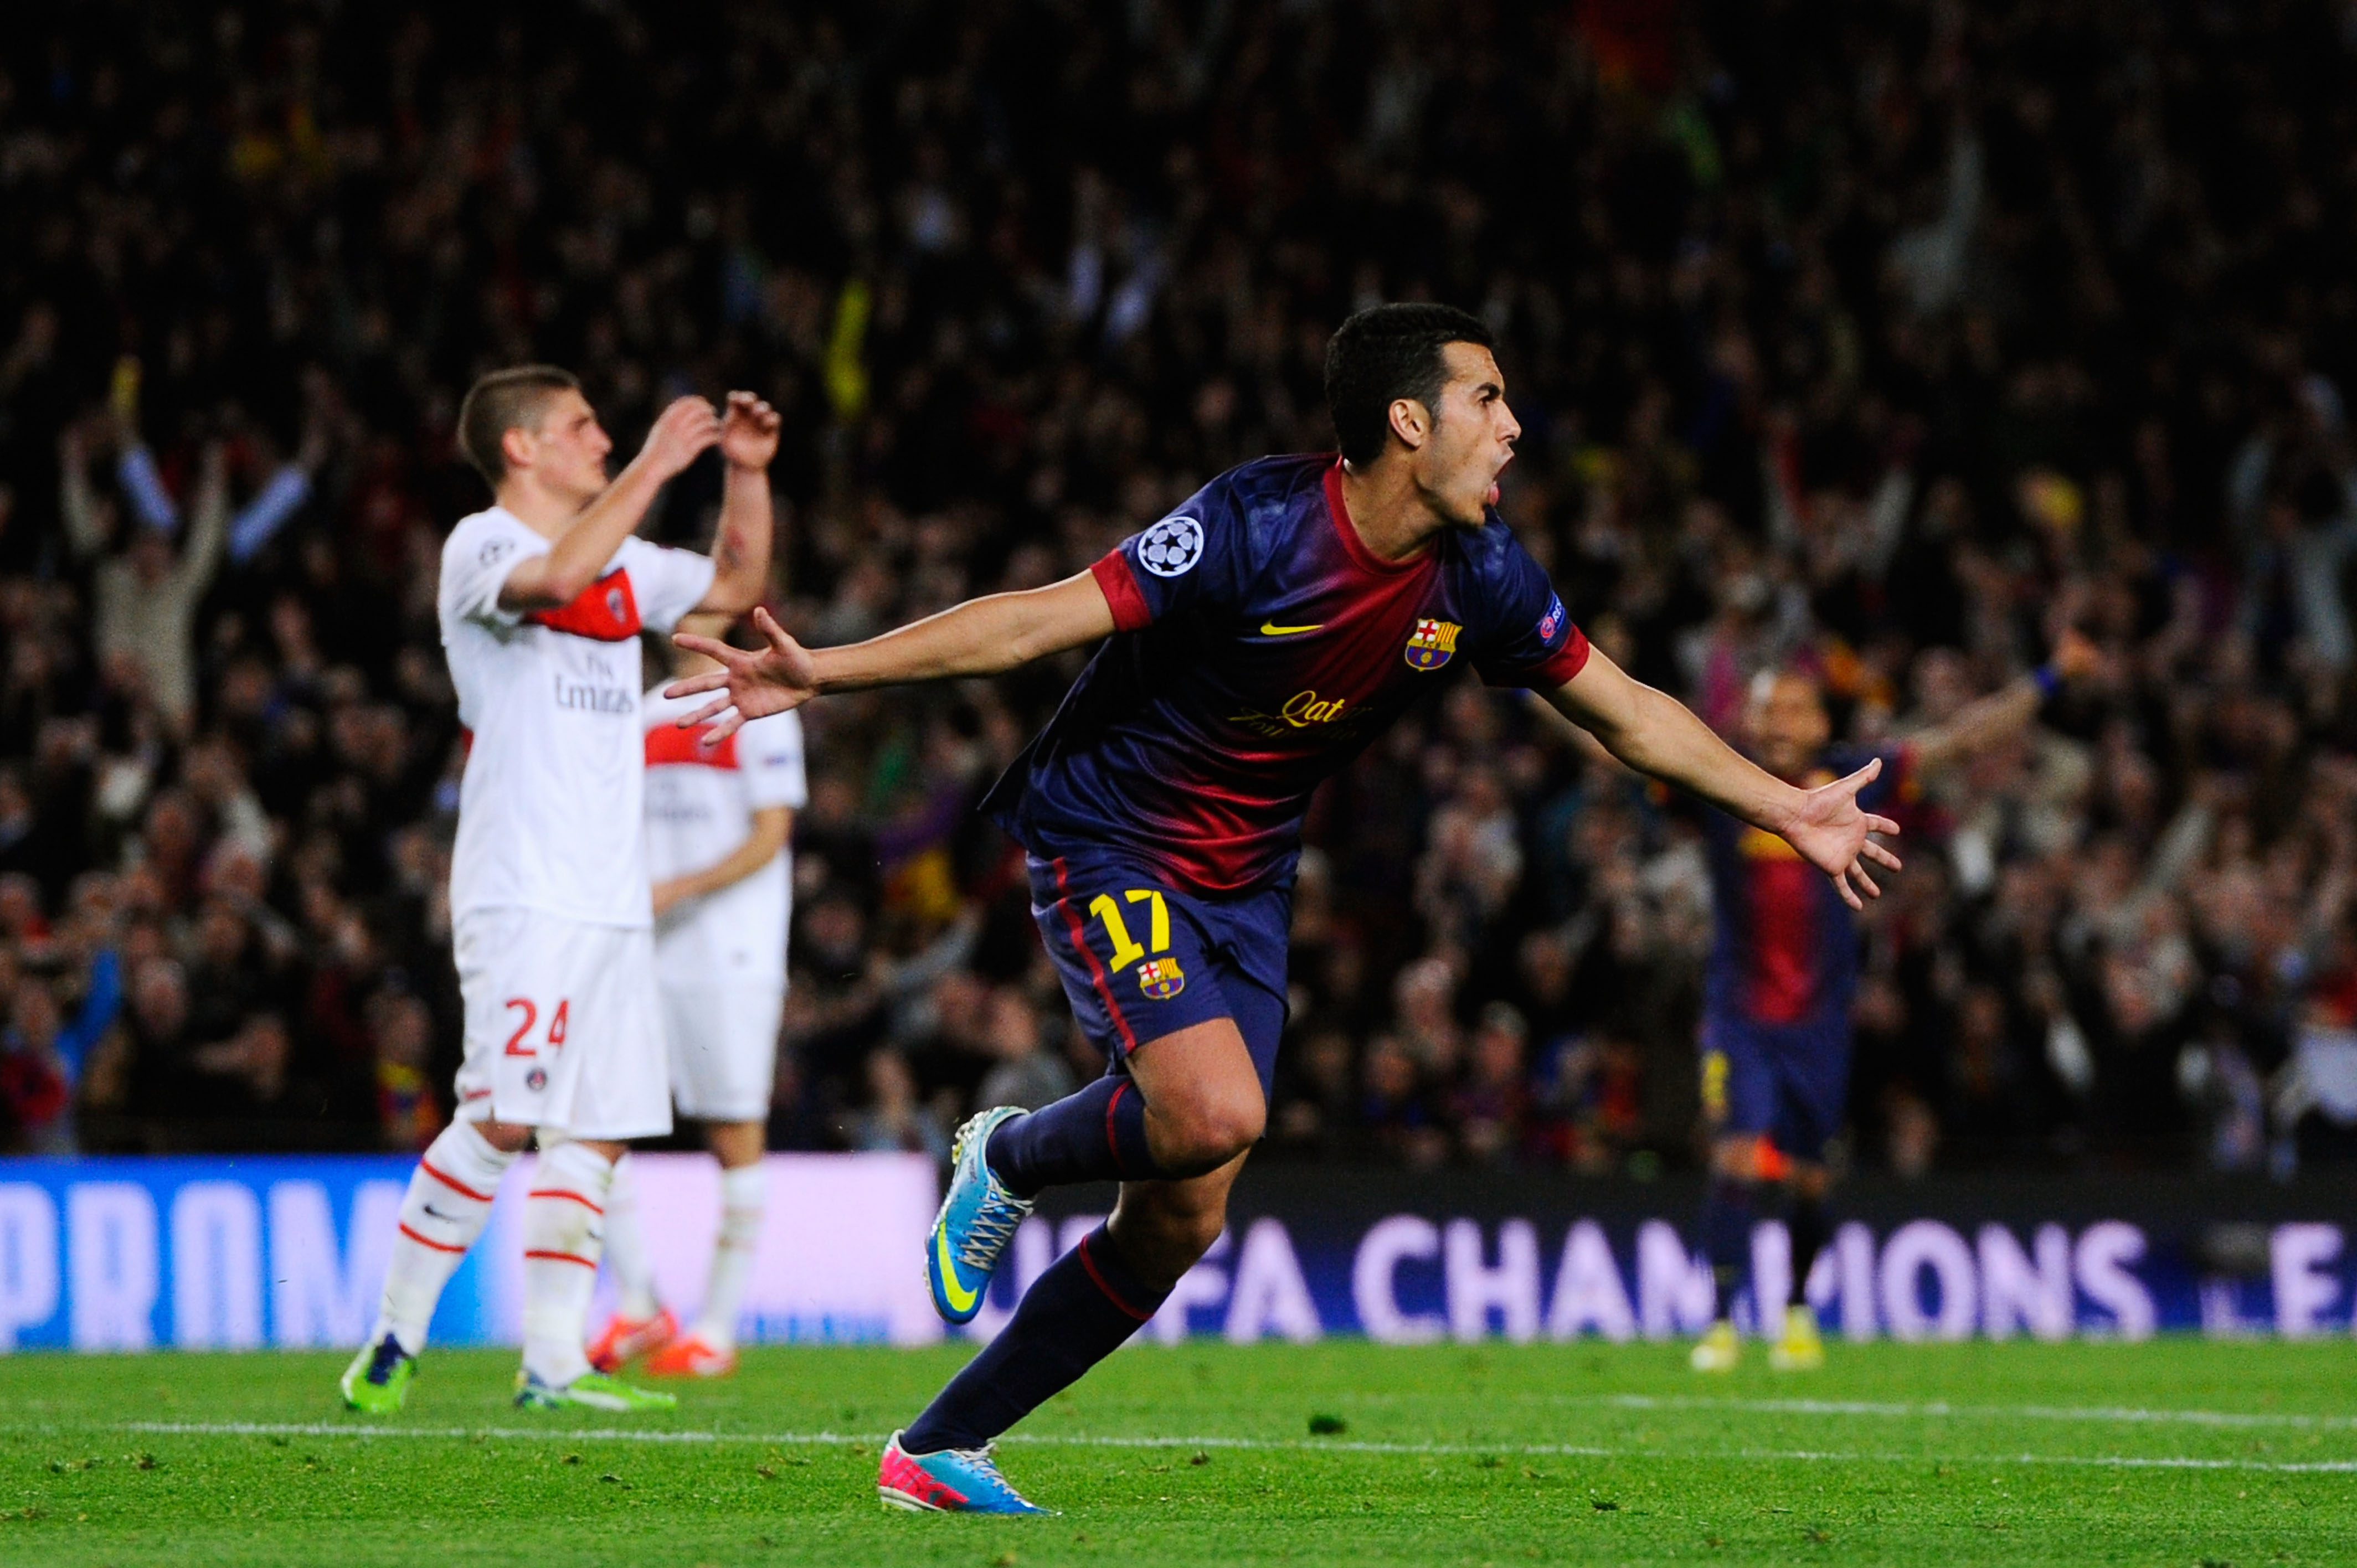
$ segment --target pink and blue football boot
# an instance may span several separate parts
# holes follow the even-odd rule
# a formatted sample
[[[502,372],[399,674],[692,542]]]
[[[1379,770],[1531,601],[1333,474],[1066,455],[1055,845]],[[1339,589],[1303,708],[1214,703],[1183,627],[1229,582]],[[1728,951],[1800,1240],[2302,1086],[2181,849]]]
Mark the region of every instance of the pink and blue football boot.
[[[992,1458],[990,1446],[971,1450],[948,1450],[920,1455],[908,1455],[900,1446],[900,1434],[896,1432],[885,1447],[879,1466],[878,1494],[885,1505],[912,1511],[929,1511],[1042,1515],[1053,1512],[1028,1502],[1004,1479]]]

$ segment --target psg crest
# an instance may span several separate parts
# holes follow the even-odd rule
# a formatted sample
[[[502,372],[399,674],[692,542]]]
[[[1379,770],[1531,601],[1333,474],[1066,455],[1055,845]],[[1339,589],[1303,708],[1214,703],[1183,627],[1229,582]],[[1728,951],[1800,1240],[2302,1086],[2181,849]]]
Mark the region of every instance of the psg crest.
[[[1185,986],[1185,975],[1175,958],[1160,957],[1146,960],[1139,965],[1138,977],[1140,987],[1146,995],[1156,1000],[1167,1000],[1179,993]]]
[[[1409,667],[1421,671],[1437,669],[1448,663],[1455,651],[1457,640],[1462,628],[1458,624],[1419,617],[1405,648],[1404,656]]]

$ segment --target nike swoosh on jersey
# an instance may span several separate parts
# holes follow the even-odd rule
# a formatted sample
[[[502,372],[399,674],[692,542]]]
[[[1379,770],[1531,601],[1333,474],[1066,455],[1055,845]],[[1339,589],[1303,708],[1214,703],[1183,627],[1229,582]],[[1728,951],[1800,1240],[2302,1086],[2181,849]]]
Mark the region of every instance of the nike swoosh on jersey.
[[[956,1274],[945,1230],[937,1230],[935,1233],[938,1262],[943,1283],[943,1292],[954,1311],[963,1313],[972,1309],[980,1291],[963,1289]]]
[[[1300,626],[1279,626],[1272,622],[1264,622],[1260,628],[1261,635],[1275,637],[1282,637],[1312,632],[1322,628],[1322,623]]]

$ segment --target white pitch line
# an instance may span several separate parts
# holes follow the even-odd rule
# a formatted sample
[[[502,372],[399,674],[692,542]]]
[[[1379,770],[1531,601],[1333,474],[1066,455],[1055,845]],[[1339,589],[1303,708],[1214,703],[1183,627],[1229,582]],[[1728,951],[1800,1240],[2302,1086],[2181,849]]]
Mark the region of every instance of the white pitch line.
[[[1770,1414],[1865,1416],[1906,1418],[2025,1419],[2083,1423],[2185,1424],[2233,1429],[2279,1427],[2305,1430],[2357,1430],[2357,1418],[2287,1412],[2236,1412],[2191,1409],[2040,1405],[1957,1405],[1944,1402],[1904,1402],[1813,1400],[1750,1400],[1698,1396],[1626,1395],[1575,1396],[1567,1402],[1632,1410],[1684,1410],[1717,1409]]]
[[[1566,1444],[1485,1444],[1198,1436],[1145,1437],[1013,1434],[1001,1440],[1015,1444],[1111,1449],[1213,1449],[1251,1452],[1332,1452],[1407,1456],[1576,1457],[1628,1460],[1790,1462],[1835,1464],[2051,1466],[2138,1469],[2223,1470],[2293,1474],[2357,1474],[2357,1460],[2275,1461],[2180,1455],[2060,1455],[2026,1453],[1971,1455],[1754,1449],[1706,1453]],[[125,1423],[117,1430],[165,1435],[277,1435],[328,1438],[634,1443],[660,1444],[838,1445],[880,1446],[888,1434],[822,1432],[766,1434],[596,1428],[394,1427],[310,1423]]]
[[[563,1441],[573,1439],[673,1444],[761,1444],[812,1445],[883,1442],[883,1435],[827,1433],[745,1434],[704,1431],[529,1427],[397,1427],[331,1423],[286,1423],[239,1422],[217,1423],[135,1422],[121,1424],[120,1430],[157,1434],[340,1437],[368,1439]]]

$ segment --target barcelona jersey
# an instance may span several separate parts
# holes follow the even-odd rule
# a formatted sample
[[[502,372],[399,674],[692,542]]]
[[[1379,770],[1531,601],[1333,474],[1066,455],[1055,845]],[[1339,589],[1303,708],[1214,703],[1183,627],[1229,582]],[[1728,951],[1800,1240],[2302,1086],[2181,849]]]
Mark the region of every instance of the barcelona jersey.
[[[1778,836],[1718,812],[1711,813],[1708,838],[1716,919],[1715,940],[1706,982],[1706,1006],[1712,1018],[1759,1025],[1825,1026],[1845,1033],[1858,972],[1858,945],[1853,914],[1827,877]],[[1877,812],[1913,790],[1909,747],[1876,751],[1836,746],[1824,755],[1820,768],[1800,783],[1813,788],[1846,776],[1880,755],[1884,771],[1857,796],[1861,809]]]
[[[1118,628],[1086,668],[1050,722],[989,793],[983,811],[1041,860],[1116,854],[1189,891],[1219,897],[1289,886],[1310,794],[1418,697],[1461,662],[1495,685],[1553,688],[1583,668],[1588,647],[1542,570],[1493,510],[1478,529],[1448,529],[1418,557],[1388,563],[1367,550],[1346,514],[1340,460],[1329,455],[1264,458],[1222,474],[1165,518],[1127,540],[1092,566]]]

